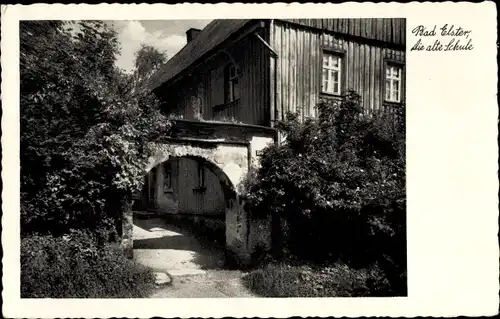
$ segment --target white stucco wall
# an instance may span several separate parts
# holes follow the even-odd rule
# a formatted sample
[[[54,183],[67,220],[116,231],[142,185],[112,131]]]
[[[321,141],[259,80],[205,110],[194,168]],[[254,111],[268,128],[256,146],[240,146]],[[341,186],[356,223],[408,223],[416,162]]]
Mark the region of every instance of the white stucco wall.
[[[252,165],[257,166],[258,168],[260,158],[257,154],[270,144],[274,143],[274,139],[272,137],[264,136],[253,136],[250,142],[251,147],[252,151]]]

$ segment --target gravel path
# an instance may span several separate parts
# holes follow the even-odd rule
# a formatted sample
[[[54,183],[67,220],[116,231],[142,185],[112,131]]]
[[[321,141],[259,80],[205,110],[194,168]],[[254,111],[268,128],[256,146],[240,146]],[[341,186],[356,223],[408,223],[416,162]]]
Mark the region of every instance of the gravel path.
[[[136,219],[134,221],[134,258],[137,262],[146,266],[157,272],[166,272],[173,278],[171,285],[157,289],[151,297],[156,298],[176,297],[181,298],[254,297],[244,286],[241,281],[242,271],[224,269],[224,254],[221,249],[208,242],[204,242],[196,238],[187,231],[165,223],[161,218]]]

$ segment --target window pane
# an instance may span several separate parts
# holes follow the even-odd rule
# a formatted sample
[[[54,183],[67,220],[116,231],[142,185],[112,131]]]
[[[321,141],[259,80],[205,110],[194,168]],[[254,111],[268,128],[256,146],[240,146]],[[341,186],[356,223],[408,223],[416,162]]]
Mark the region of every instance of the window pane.
[[[234,85],[232,81],[230,81],[229,84],[229,88],[228,97],[229,101],[228,102],[234,101],[233,100],[234,88]]]
[[[391,82],[390,80],[386,80],[385,83],[385,98],[386,100],[390,100],[391,88]]]
[[[401,74],[401,68],[397,68],[395,69],[396,73],[396,77],[399,78],[400,78]]]
[[[323,69],[322,72],[322,89],[325,93],[326,92],[328,91],[328,69]]]
[[[390,69],[392,68],[388,67],[386,69],[386,78],[390,77]]]
[[[399,97],[398,88],[398,81],[396,80],[392,80],[392,89],[391,100],[396,101],[398,101],[398,95]]]
[[[333,89],[333,93],[339,93],[340,89],[339,91],[339,84],[338,82],[334,82]]]
[[[328,66],[328,55],[325,54],[323,57],[323,66]]]
[[[337,57],[332,57],[332,62],[333,62],[332,66],[336,68],[340,67],[339,66],[339,58]]]
[[[342,60],[340,56],[327,52],[323,52],[322,62],[323,64],[322,73],[322,89],[324,92],[335,93],[339,93],[341,85],[341,72],[340,72]]]
[[[397,80],[392,80],[392,89],[394,90],[398,90],[399,86],[399,81]]]
[[[331,71],[331,78],[334,82],[338,82],[339,80],[339,75],[338,71]]]
[[[391,100],[394,101],[398,101],[398,95],[399,95],[397,90],[393,90],[391,96]]]
[[[322,84],[322,90],[323,92],[327,92],[328,90],[328,81],[323,81]]]

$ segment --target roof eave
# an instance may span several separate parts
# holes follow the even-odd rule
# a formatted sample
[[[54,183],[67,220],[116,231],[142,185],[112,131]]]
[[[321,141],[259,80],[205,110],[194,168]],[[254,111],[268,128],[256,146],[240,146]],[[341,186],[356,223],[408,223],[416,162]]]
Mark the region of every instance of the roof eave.
[[[241,27],[232,32],[230,36],[222,42],[214,47],[197,59],[187,67],[185,68],[170,79],[164,82],[158,82],[152,86],[151,90],[154,92],[163,87],[167,87],[178,81],[180,79],[187,75],[195,69],[202,63],[210,59],[215,56],[219,53],[221,48],[227,47],[229,45],[239,41],[245,37],[252,33],[257,29],[265,26],[264,21],[256,19],[251,19]],[[234,37],[238,32],[246,28],[250,28],[245,33],[240,36]],[[258,25],[253,29],[252,24]]]

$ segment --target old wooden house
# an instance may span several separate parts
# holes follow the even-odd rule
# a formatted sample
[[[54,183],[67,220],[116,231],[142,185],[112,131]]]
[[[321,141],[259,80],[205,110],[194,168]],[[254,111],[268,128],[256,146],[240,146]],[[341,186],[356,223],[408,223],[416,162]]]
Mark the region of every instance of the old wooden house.
[[[396,106],[404,104],[406,19],[391,18],[377,19],[286,19],[264,20],[215,20],[202,30],[187,30],[187,45],[176,55],[154,77],[151,85],[155,93],[163,99],[165,111],[188,119],[227,120],[270,127],[273,120],[282,118],[287,111],[300,111],[303,116],[315,116],[315,106],[321,98],[340,98],[347,90],[351,89],[362,95],[365,109],[379,109],[389,106]]]
[[[300,112],[302,118],[316,116],[315,106],[322,99],[340,100],[349,89],[361,95],[365,111],[404,107],[405,97],[405,64],[406,20],[397,18],[325,19],[214,20],[202,30],[190,29],[186,32],[187,44],[152,77],[150,84],[153,91],[161,100],[163,112],[188,121],[223,122],[272,128],[274,120],[285,118],[286,111]],[[223,192],[215,176],[199,162],[194,159],[185,158],[166,162],[153,169],[148,176],[143,196],[144,205],[165,211],[201,214],[224,214]]]

